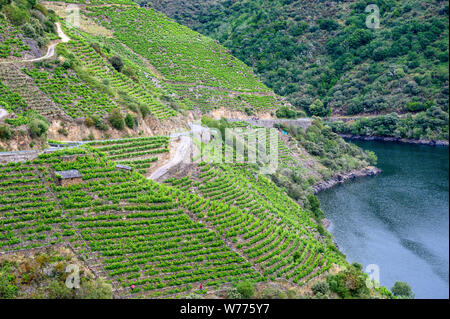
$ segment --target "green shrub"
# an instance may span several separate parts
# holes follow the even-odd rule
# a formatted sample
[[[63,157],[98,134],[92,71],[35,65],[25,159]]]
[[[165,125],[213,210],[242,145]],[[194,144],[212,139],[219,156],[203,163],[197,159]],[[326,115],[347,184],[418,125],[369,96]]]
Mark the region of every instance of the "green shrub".
[[[31,137],[40,137],[46,134],[49,127],[49,125],[46,119],[42,116],[38,114],[33,113],[29,115],[29,120],[28,127],[30,134]]]
[[[330,291],[328,283],[325,281],[317,281],[312,285],[311,289],[314,295],[316,295],[319,293],[325,295],[327,295],[329,292]]]
[[[131,79],[136,82],[138,82],[138,78],[135,71],[133,71],[135,70],[129,67],[125,67],[124,69],[123,67],[123,74],[127,76]]]
[[[414,298],[414,295],[410,286],[407,282],[404,282],[396,281],[394,285],[391,290],[394,295],[399,297],[408,298]]]
[[[377,164],[378,159],[376,153],[372,151],[366,150],[365,153],[367,154],[368,158],[370,164],[374,166]]]
[[[30,38],[34,38],[33,39],[37,37],[37,34],[35,28],[30,24],[32,23],[24,23],[21,28],[24,33],[24,35]]]
[[[285,106],[281,107],[276,111],[276,116],[279,118],[295,118],[297,114],[297,112],[296,111],[289,108]]]
[[[93,122],[95,127],[100,130],[107,131],[108,129],[108,127],[106,123],[98,116],[95,115],[91,118]],[[87,124],[90,122],[86,123]]]
[[[8,125],[0,125],[0,138],[3,139],[10,139],[12,135],[12,133]]]
[[[125,123],[131,130],[134,126],[134,120],[132,116],[130,115],[132,114],[127,113],[126,117],[125,118]]]
[[[260,299],[286,299],[287,297],[286,293],[283,291],[279,289],[277,289],[273,287],[266,287],[261,293]]]
[[[317,197],[317,196],[313,194],[309,194],[307,197],[308,203],[311,210],[313,212],[316,219],[320,219],[324,218],[324,214],[320,208],[320,202]]]
[[[143,118],[144,118],[150,113],[150,109],[147,105],[143,104],[139,104],[139,110],[141,113]]]
[[[2,8],[2,10],[7,17],[11,22],[13,24],[17,26],[22,25],[30,20],[30,17],[28,12],[24,9],[18,7],[12,4],[11,5],[7,5]]]
[[[244,297],[238,291],[236,288],[232,287],[226,289],[226,298],[229,299],[241,299]]]
[[[0,299],[11,299],[15,298],[18,292],[18,287],[14,284],[15,279],[13,275],[11,275],[11,269],[12,265],[8,262],[4,262],[0,263]]]
[[[92,118],[88,117],[85,119],[85,125],[88,127],[92,127],[94,124],[94,120],[93,122]]]
[[[109,60],[112,66],[119,72],[121,72],[123,68],[124,65],[122,60],[120,56],[114,56],[109,59]]]
[[[319,19],[318,21],[320,29],[330,31],[336,30],[339,26],[339,24],[335,21],[331,19]]]
[[[111,285],[105,282],[100,278],[94,280],[90,280],[82,282],[80,289],[76,291],[76,299],[112,299],[113,297],[112,289]]]
[[[329,108],[325,107],[324,103],[319,99],[317,99],[309,106],[308,110],[312,115],[319,116],[326,116],[330,114],[331,114],[331,108]]]
[[[71,289],[66,286],[64,282],[58,281],[56,280],[50,284],[48,288],[48,298],[51,299],[73,299],[75,296],[75,289]]]
[[[118,130],[123,130],[125,125],[124,119],[120,112],[120,109],[116,108],[111,113],[108,119],[112,127]]]
[[[361,270],[355,267],[351,266],[349,268],[338,273],[334,275],[328,276],[327,282],[331,291],[336,293],[342,298],[367,298],[370,292],[366,284],[366,274],[363,274]]]
[[[424,111],[423,110],[425,109],[424,104],[423,104],[419,102],[410,102],[408,105],[408,110],[412,112]]]
[[[248,299],[253,297],[255,291],[254,288],[254,283],[253,283],[249,281],[242,281],[237,284],[236,289],[242,296],[243,298]]]

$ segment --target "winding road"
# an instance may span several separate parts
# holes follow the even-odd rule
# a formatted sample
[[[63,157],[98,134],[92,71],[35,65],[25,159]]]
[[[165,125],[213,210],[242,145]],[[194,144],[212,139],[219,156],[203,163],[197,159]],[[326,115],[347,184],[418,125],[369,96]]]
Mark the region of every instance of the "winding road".
[[[176,142],[175,149],[171,157],[167,163],[160,167],[149,176],[148,179],[156,180],[164,175],[174,167],[183,162],[186,162],[190,155],[192,143],[191,137],[187,136],[180,136],[178,142]]]
[[[59,22],[55,23],[57,29],[57,33],[58,35],[61,39],[60,40],[52,41],[52,42],[48,47],[47,52],[45,55],[38,58],[29,59],[17,60],[5,61],[1,61],[0,64],[11,63],[19,63],[36,62],[44,60],[51,58],[55,55],[55,50],[56,46],[60,43],[66,43],[70,41],[70,38],[66,35],[64,33]]]
[[[64,33],[59,22],[55,23],[57,29],[57,33],[60,38],[60,40],[53,41],[48,47],[47,52],[44,56],[38,58],[28,59],[19,60],[7,61],[1,61],[0,64],[15,63],[23,63],[36,62],[52,58],[55,54],[55,50],[56,46],[60,43],[66,43],[70,41],[70,38],[66,35]],[[8,114],[8,113],[5,109],[1,108],[0,109],[0,121],[2,121]]]

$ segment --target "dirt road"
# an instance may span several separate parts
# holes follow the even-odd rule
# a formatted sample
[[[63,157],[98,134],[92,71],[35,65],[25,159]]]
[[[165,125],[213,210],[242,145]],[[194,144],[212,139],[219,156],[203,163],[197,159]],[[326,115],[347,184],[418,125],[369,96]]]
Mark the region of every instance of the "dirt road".
[[[21,63],[30,62],[36,62],[44,60],[51,58],[55,55],[55,50],[56,46],[60,43],[66,43],[70,41],[70,38],[62,32],[61,26],[59,22],[57,22],[56,24],[55,22],[57,29],[57,33],[61,40],[52,41],[52,43],[48,46],[47,53],[43,56],[38,58],[28,59],[18,60],[8,61],[4,61],[0,62],[0,64],[3,63],[18,63],[23,62]]]
[[[192,138],[189,136],[180,136],[178,141],[174,140],[172,141],[174,150],[168,162],[159,168],[151,174],[148,178],[153,180],[157,180],[164,175],[170,170],[181,163],[185,162],[189,162],[191,150],[192,150]]]

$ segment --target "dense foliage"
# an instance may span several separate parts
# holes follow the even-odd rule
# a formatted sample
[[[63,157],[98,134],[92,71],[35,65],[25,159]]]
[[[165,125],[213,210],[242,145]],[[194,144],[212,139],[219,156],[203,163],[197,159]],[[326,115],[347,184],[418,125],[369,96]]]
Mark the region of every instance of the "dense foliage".
[[[400,116],[395,113],[369,118],[362,118],[347,122],[339,121],[327,123],[335,132],[343,134],[349,134],[353,135],[391,137],[411,139],[434,140],[449,140],[449,117],[448,113],[444,112],[441,108],[434,106],[423,112],[418,113],[415,115],[408,114],[404,116]]]
[[[215,38],[263,77],[265,83],[277,93],[288,97],[296,107],[306,110],[312,115],[325,116],[331,112],[337,114],[384,113],[396,112],[401,113],[424,111],[435,105],[448,114],[449,75],[448,70],[449,51],[448,46],[448,1],[433,1],[425,2],[417,0],[403,1],[386,0],[328,1],[243,0],[237,1],[176,1],[141,0],[136,2],[148,4],[202,33]],[[369,29],[366,25],[366,18],[370,15],[364,11],[368,4],[377,4],[380,10],[380,29]],[[430,127],[434,135],[439,135],[439,127]]]
[[[280,124],[276,126],[293,138],[289,143],[290,147],[280,151],[283,158],[281,167],[277,173],[272,177],[277,184],[286,188],[290,196],[304,203],[315,213],[315,217],[319,219],[323,218],[323,214],[314,202],[313,198],[306,196],[312,192],[315,185],[323,180],[327,180],[340,174],[355,170],[361,169],[370,165],[375,165],[377,160],[376,155],[370,151],[364,151],[355,145],[346,142],[329,128],[329,126],[323,124],[320,120],[316,119],[312,123],[305,131],[302,127],[284,125]],[[298,154],[293,156],[292,150],[297,150]],[[316,166],[311,164],[316,162]]]
[[[43,251],[27,255],[19,253],[7,255],[0,258],[0,299],[26,298],[29,299],[109,299],[113,297],[112,289],[111,285],[106,283],[100,278],[94,278],[93,274],[87,271],[81,262],[74,257],[73,253],[67,250],[55,249],[47,249]],[[79,289],[71,289],[66,286],[67,275],[66,268],[69,264],[77,265],[79,272]]]

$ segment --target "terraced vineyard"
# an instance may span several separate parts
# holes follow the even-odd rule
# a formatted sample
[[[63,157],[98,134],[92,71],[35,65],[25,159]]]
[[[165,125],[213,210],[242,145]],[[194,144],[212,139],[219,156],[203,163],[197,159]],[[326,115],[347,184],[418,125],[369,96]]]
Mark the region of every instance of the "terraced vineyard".
[[[214,109],[221,108],[228,108],[237,110],[243,112],[265,112],[274,111],[284,104],[280,97],[269,95],[263,96],[247,94],[237,91],[232,91],[224,89],[211,87],[207,87],[200,85],[196,86],[192,86],[188,84],[172,84],[171,86],[175,91],[186,99],[185,103],[194,109],[198,109],[205,113]]]
[[[18,114],[22,114],[28,108],[27,105],[20,95],[16,93],[11,91],[11,89],[0,81],[0,107],[4,109],[10,113],[14,112]],[[20,120],[16,119],[7,119],[6,121],[14,125],[21,124],[25,124],[20,122]]]
[[[81,147],[40,155],[36,160],[20,163],[12,163],[0,167],[0,183],[2,190],[0,205],[0,244],[3,251],[25,249],[67,243],[99,275],[103,275],[110,279],[118,296],[166,297],[188,292],[201,283],[207,287],[217,286],[246,278],[258,281],[271,280],[286,280],[294,284],[303,285],[328,270],[334,264],[346,264],[330,240],[319,235],[317,226],[309,212],[303,209],[267,178],[258,174],[246,165],[212,165],[203,162],[193,168],[188,176],[166,179],[168,186],[147,180],[143,176],[158,154],[167,152],[168,137],[147,137],[91,142]],[[82,176],[82,181],[66,185],[59,182],[55,172],[77,170]],[[134,166],[138,171],[120,170],[114,162]],[[236,121],[236,127],[245,125]]]
[[[125,165],[129,165],[137,169],[139,173],[146,175],[152,166],[152,164],[159,160],[160,155],[168,152],[168,147],[169,139],[166,137],[144,137],[142,138],[128,138],[126,139],[91,142],[87,144],[92,146],[97,150],[105,154],[106,158],[112,161]]]
[[[150,9],[146,10],[132,7],[123,8],[111,6],[112,7],[90,7],[87,15],[113,31],[115,36],[130,48],[149,60],[168,80],[201,84],[245,91],[270,91],[263,84],[256,79],[251,70],[240,61],[229,55],[225,49],[211,39],[202,36],[195,32],[172,21],[165,16]],[[108,19],[102,19],[107,15]]]
[[[33,110],[47,118],[61,118],[69,121],[71,120],[55,103],[50,97],[42,92],[31,77],[24,73],[19,66],[12,64],[5,64],[0,67],[0,80],[3,86],[7,86],[9,92],[12,92],[17,100],[16,108],[20,107],[18,116],[20,117],[20,111],[24,109],[24,104],[26,104],[28,109]],[[12,122],[16,122],[18,121],[12,118]]]
[[[123,74],[118,72],[98,53],[92,47],[83,37],[67,31],[72,40],[63,46],[80,59],[85,66],[98,78],[108,80],[111,86],[126,93],[140,102],[149,106],[151,112],[158,118],[163,119],[175,115],[175,111],[165,106],[160,102],[154,99],[154,97],[142,87]]]
[[[1,218],[0,244],[3,251],[42,247],[63,242],[68,243],[99,275],[104,274],[111,280],[117,295],[157,297],[168,296],[187,291],[200,284],[209,287],[247,278],[262,280],[261,275],[252,268],[250,263],[226,246],[217,234],[207,229],[204,225],[189,218],[187,208],[193,204],[191,197],[180,191],[146,180],[141,174],[117,170],[114,164],[97,154],[77,149],[72,149],[52,154],[44,154],[32,162],[5,165],[0,167],[0,182],[3,189],[0,204]],[[83,176],[82,182],[68,186],[58,186],[54,171],[77,169]]]
[[[317,226],[311,219],[310,214],[302,209],[280,189],[265,177],[260,176],[244,165],[221,165],[217,167],[207,164],[203,164],[188,177],[174,178],[165,181],[171,185],[183,190],[199,194],[206,199],[196,205],[193,210],[196,214],[196,218],[214,229],[228,240],[236,249],[240,249],[247,258],[266,276],[271,280],[284,279],[302,285],[329,269],[333,263],[340,264],[344,262],[343,258],[337,253],[334,245],[318,239]],[[205,213],[202,207],[206,204],[219,206],[220,210],[210,210]]]
[[[21,30],[12,26],[8,24],[4,17],[5,16],[0,16],[0,32],[2,35],[2,40],[4,40],[0,42],[0,60],[3,58],[17,57],[21,57],[21,53],[25,51],[29,50],[29,46],[23,42],[23,39],[19,35],[23,36]]]
[[[55,48],[56,54],[52,56],[49,48],[49,57],[36,63],[26,62],[14,63],[10,61],[0,66],[0,78],[2,90],[8,89],[24,102],[13,105],[9,102],[1,107],[9,110],[5,122],[15,127],[29,123],[29,114],[24,111],[32,110],[46,118],[50,126],[54,126],[58,120],[70,123],[68,126],[81,124],[83,117],[90,132],[95,129],[99,130],[98,134],[108,139],[111,133],[106,133],[107,121],[113,110],[119,108],[123,116],[131,111],[138,127],[143,125],[149,113],[159,120],[172,119],[189,111],[204,113],[219,109],[240,111],[248,115],[273,113],[286,102],[273,93],[253,74],[250,68],[235,58],[223,47],[215,41],[178,24],[153,10],[141,8],[129,1],[97,1],[88,3],[73,0],[67,3],[79,3],[83,5],[81,11],[83,22],[88,21],[92,29],[68,27],[63,21],[66,4],[56,0],[43,3],[56,11],[45,19],[60,21],[63,33],[70,40],[61,42]],[[2,27],[5,32],[1,43],[18,54],[9,43],[23,37],[11,22],[2,18]],[[78,136],[67,136],[71,133],[61,121],[58,127],[50,128],[54,139],[82,139]],[[123,63],[123,70],[113,67],[111,58],[119,58]],[[46,41],[59,39],[56,33],[45,32]],[[32,55],[42,56],[47,47],[43,46],[39,55],[36,47]],[[21,46],[21,59],[26,48]],[[56,132],[65,136],[57,136]]]
[[[55,103],[69,115],[74,118],[97,115],[102,117],[113,109],[118,107],[114,100],[104,93],[94,90],[78,77],[75,72],[70,72],[62,67],[56,67],[55,69],[47,71],[40,70],[36,68],[30,69],[23,69],[23,72],[33,78],[41,91],[49,95]]]

